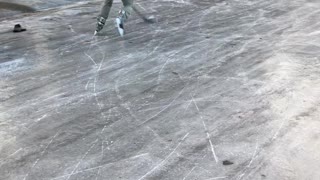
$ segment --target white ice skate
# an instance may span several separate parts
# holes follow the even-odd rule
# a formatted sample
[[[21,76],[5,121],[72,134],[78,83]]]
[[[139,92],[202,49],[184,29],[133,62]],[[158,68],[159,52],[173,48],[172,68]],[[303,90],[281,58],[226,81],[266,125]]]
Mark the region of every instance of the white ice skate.
[[[118,32],[121,37],[125,36],[124,35],[124,25],[123,21],[121,17],[117,17],[115,21],[117,29]]]

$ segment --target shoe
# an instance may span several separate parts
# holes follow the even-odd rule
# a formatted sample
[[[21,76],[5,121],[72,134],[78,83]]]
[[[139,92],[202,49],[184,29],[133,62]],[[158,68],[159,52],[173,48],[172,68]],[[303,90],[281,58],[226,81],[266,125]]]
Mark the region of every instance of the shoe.
[[[96,30],[94,34],[95,35],[102,30],[105,24],[106,20],[106,19],[102,17],[98,17],[97,20]]]

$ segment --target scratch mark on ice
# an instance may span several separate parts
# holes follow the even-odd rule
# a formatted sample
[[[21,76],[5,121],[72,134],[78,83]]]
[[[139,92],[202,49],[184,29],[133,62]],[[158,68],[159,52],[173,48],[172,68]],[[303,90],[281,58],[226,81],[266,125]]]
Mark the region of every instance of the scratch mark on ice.
[[[201,114],[198,106],[193,97],[192,95],[192,100],[199,114],[202,121],[202,123],[204,127],[205,133],[206,131],[207,138],[209,142],[211,148],[212,154],[216,162],[217,164],[218,162],[219,161],[214,149],[214,147],[212,141],[210,137],[210,135],[208,131],[207,127]]]
[[[140,180],[144,179],[146,177],[151,174],[157,169],[165,163],[175,152],[179,147],[184,140],[188,137],[189,133],[187,133],[182,139],[171,153],[162,161],[152,169],[143,176],[140,178],[138,179]]]

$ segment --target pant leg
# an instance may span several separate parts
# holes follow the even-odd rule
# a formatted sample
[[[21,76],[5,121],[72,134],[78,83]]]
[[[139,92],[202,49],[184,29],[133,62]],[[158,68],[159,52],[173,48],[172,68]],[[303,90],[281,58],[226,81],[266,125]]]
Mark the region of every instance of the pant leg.
[[[102,17],[106,19],[108,18],[113,2],[113,0],[105,0],[105,1],[101,10],[100,17]]]
[[[123,16],[124,20],[127,20],[131,14],[133,10],[132,5],[133,7],[133,0],[122,0],[123,5],[124,7],[122,9],[123,13],[124,12]]]

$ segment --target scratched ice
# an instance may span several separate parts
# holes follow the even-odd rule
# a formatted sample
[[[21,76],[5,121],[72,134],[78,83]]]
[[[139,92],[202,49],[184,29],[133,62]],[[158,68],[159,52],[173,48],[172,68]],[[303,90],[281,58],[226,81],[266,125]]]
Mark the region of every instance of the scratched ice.
[[[169,180],[234,180],[285,179],[296,180],[307,179],[316,180],[320,179],[318,168],[320,164],[319,146],[320,88],[320,30],[320,2],[316,0],[293,1],[289,0],[210,0],[138,0],[134,3],[147,15],[155,15],[158,23],[150,24],[144,23],[134,12],[125,25],[126,35],[122,38],[118,36],[113,23],[121,4],[121,0],[116,0],[105,28],[99,36],[93,36],[97,15],[102,1],[65,1],[15,0],[41,10],[33,14],[17,15],[6,20],[0,18],[0,180]],[[26,32],[15,34],[11,33],[12,26],[19,22],[28,28]],[[234,163],[228,166],[222,165],[225,160]]]

